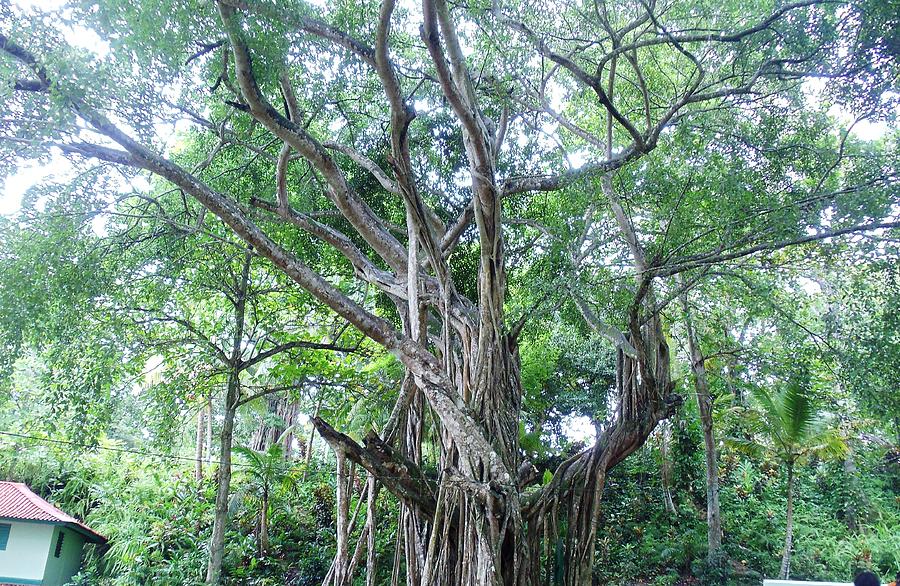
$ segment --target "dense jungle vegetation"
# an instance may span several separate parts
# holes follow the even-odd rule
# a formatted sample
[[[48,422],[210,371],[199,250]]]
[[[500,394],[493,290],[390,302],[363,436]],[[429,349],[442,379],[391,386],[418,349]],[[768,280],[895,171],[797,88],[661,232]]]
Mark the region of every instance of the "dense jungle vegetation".
[[[5,185],[0,220],[0,469],[108,537],[109,545],[88,551],[77,585],[463,585],[467,586],[753,584],[775,577],[846,582],[866,568],[890,580],[900,569],[900,106],[900,4],[895,0],[420,0],[21,0],[0,3],[0,154]]]

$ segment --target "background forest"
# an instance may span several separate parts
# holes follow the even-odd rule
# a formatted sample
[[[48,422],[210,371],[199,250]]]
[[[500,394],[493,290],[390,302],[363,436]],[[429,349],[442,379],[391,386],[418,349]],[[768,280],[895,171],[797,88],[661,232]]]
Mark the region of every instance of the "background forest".
[[[540,584],[759,584],[763,577],[848,581],[862,568],[892,579],[900,567],[900,197],[898,183],[900,8],[895,0],[828,1],[424,2],[107,1],[0,5],[0,140],[7,214],[0,217],[0,476],[23,483],[109,538],[109,547],[89,551],[77,585]]]
[[[707,563],[706,490],[702,426],[696,404],[690,400],[633,455],[612,471],[605,494],[594,579],[603,584],[674,584],[691,575],[704,584],[758,584],[761,576],[777,576],[783,551],[786,503],[784,466],[757,417],[766,417],[754,394],[803,375],[847,448],[837,457],[811,457],[797,468],[793,576],[799,579],[847,579],[864,567],[889,577],[900,566],[900,519],[896,405],[878,390],[896,377],[898,276],[896,266],[872,266],[859,273],[867,282],[847,283],[827,294],[795,274],[765,288],[768,296],[752,301],[739,330],[727,331],[727,308],[704,302],[704,311],[717,320],[702,330],[718,445],[724,565]],[[112,340],[93,337],[74,355],[89,362],[78,369],[51,348],[26,351],[14,362],[4,388],[1,464],[4,478],[25,482],[111,539],[103,558],[89,554],[82,584],[198,584],[204,582],[220,451],[206,449],[210,392],[213,399],[211,433],[218,435],[223,418],[214,366],[185,358],[181,340],[171,361],[146,363],[142,349],[155,357],[172,343],[166,335],[148,344],[146,324],[120,323]],[[260,384],[283,390],[247,403],[238,412],[234,444],[246,447],[236,458],[225,555],[226,584],[321,584],[333,561],[335,544],[334,455],[312,431],[306,414],[319,413],[357,439],[385,419],[402,372],[393,359],[362,346],[346,357],[305,353],[259,376]],[[524,384],[543,419],[522,430],[523,446],[541,460],[559,458],[583,448],[613,367],[606,343],[561,315],[546,321],[523,348]],[[377,500],[376,584],[388,584],[395,561],[396,506],[384,492]],[[112,316],[57,306],[33,323],[66,323],[65,345],[113,324]],[[80,278],[54,284],[46,276],[75,268],[56,264],[53,271],[8,262],[3,284],[9,288],[10,276],[43,299],[52,299],[54,286],[93,287]],[[57,259],[64,243],[35,245],[33,232],[18,262]],[[693,397],[687,350],[676,363],[682,392]],[[268,490],[268,546],[260,544],[261,493]],[[351,510],[356,510],[365,480],[360,474],[352,491]],[[68,371],[80,384],[52,382]],[[134,361],[122,361],[122,347],[134,352]],[[67,406],[70,402],[86,402],[81,412]],[[847,351],[850,346],[865,349],[864,357]],[[682,328],[673,328],[674,338],[686,335]],[[856,360],[864,360],[874,368],[864,370]],[[109,350],[110,362],[97,363]],[[165,331],[167,319],[154,324]]]

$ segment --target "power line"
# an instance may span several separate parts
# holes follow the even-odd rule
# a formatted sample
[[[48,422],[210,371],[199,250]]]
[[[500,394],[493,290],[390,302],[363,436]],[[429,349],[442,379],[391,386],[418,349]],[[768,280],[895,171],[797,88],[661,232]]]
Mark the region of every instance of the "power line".
[[[153,452],[148,452],[127,448],[106,447],[97,445],[84,444],[66,440],[61,440],[29,435],[6,431],[0,431],[0,435],[8,436],[35,441],[49,443],[72,446],[81,448],[85,451],[96,449],[120,453],[126,453],[138,455],[197,463],[197,458]],[[236,463],[232,461],[231,467],[246,468],[253,467],[249,464]],[[407,479],[407,476],[395,475],[384,475],[380,478]],[[205,463],[222,465],[220,460],[202,461]]]
[[[194,463],[198,462],[197,458],[153,452],[149,452],[128,448],[120,448],[86,444],[65,440],[61,440],[29,435],[6,431],[0,431],[0,435],[2,435],[48,443],[78,447],[84,449],[85,451],[94,449],[120,453],[126,453],[144,456],[183,461],[188,461]],[[249,467],[249,465],[232,462],[231,467]],[[209,461],[203,460],[204,463],[219,464],[220,466],[222,462],[218,460],[213,460]]]

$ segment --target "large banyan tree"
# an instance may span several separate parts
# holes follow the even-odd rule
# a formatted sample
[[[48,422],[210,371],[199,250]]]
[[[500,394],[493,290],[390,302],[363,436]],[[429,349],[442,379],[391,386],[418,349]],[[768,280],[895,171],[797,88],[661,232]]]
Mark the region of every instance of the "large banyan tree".
[[[144,199],[176,192],[195,230],[220,221],[304,290],[402,361],[406,373],[390,420],[360,444],[319,418],[314,424],[338,456],[338,551],[329,580],[348,585],[354,563],[346,478],[351,461],[369,473],[369,490],[388,489],[401,504],[398,549],[407,584],[536,585],[555,577],[573,585],[590,583],[601,498],[607,471],[638,448],[679,403],[671,375],[665,309],[697,281],[784,246],[897,225],[890,216],[895,173],[874,149],[859,145],[821,112],[831,102],[872,119],[891,106],[881,93],[894,83],[892,36],[877,33],[893,21],[876,3],[691,0],[503,0],[463,2],[196,0],[75,2],[50,16],[6,6],[0,32],[3,101],[2,140],[6,157],[39,158],[60,152],[78,164],[157,177]],[[523,401],[517,340],[533,318],[569,306],[615,347],[616,363],[607,416],[593,444],[540,476],[519,446]],[[435,475],[422,467],[425,429],[439,446]],[[520,277],[551,255],[554,260],[540,280]],[[322,251],[317,257],[297,251],[310,240]],[[357,292],[364,287],[384,301],[373,305]],[[209,581],[218,581],[221,561],[210,566]]]

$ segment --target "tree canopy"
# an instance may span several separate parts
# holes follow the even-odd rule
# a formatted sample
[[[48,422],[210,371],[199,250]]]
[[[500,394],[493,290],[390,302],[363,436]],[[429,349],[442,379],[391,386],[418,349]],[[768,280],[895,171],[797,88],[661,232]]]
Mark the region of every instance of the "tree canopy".
[[[594,580],[605,485],[618,466],[658,434],[665,445],[694,396],[705,442],[708,518],[718,517],[719,434],[736,430],[721,404],[756,397],[764,415],[810,402],[858,422],[900,430],[896,400],[898,179],[898,12],[893,2],[641,0],[621,2],[409,2],[107,0],[66,3],[57,8],[0,6],[1,152],[7,177],[26,164],[67,165],[67,178],[33,185],[18,214],[0,225],[0,335],[5,384],[12,399],[42,389],[29,420],[77,445],[95,443],[114,430],[171,447],[196,414],[195,460],[211,460],[213,420],[219,430],[219,463],[206,581],[218,584],[228,572],[226,557],[233,438],[247,438],[251,409],[263,409],[251,459],[295,445],[301,410],[334,454],[335,557],[324,578],[336,585],[351,584],[366,546],[366,584],[375,584],[379,494],[395,500],[397,552],[390,580],[412,584],[585,585]],[[260,513],[260,553],[269,552],[269,484]],[[801,446],[805,422],[778,418]],[[709,523],[709,564],[723,532]],[[577,419],[588,431],[576,442],[566,434]],[[749,444],[765,430],[742,427]],[[350,508],[367,501],[364,523]],[[792,549],[789,512],[785,560]]]

